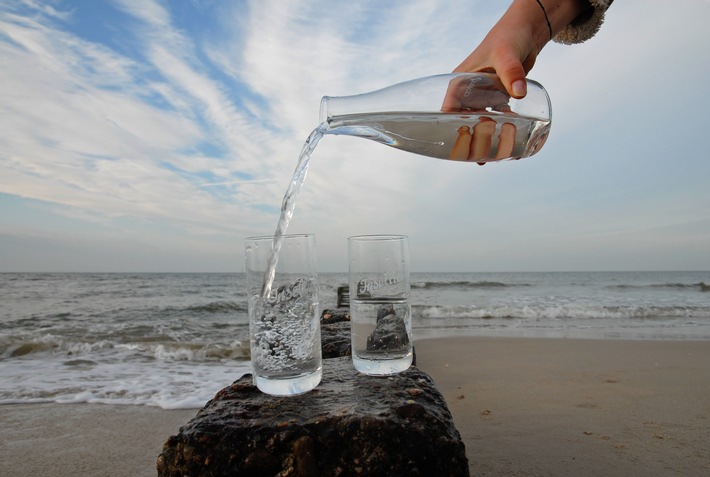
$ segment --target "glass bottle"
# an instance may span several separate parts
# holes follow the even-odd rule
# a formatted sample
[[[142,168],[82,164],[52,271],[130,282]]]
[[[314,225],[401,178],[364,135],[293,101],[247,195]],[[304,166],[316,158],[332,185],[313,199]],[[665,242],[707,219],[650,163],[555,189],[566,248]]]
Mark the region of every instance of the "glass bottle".
[[[369,93],[338,97],[324,96],[321,102],[320,117],[327,134],[348,135],[365,138],[406,151],[435,158],[480,163],[528,157],[540,150],[549,134],[551,119],[551,105],[546,90],[534,80],[527,80],[527,96],[520,100],[510,97],[497,76],[489,73],[452,73],[421,78],[397,84]]]

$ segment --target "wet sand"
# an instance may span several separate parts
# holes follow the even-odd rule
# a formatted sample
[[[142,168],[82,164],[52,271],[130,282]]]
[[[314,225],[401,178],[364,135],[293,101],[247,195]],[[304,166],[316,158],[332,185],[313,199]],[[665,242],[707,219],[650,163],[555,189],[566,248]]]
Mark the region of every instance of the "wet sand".
[[[115,476],[132,477],[153,477],[157,475],[155,464],[165,440],[196,415],[197,410],[165,410],[151,407],[91,404],[12,404],[0,406],[0,477],[111,477]]]
[[[466,446],[472,476],[710,476],[710,342],[543,339],[455,338],[417,342],[418,366],[432,376],[445,397]]]
[[[513,338],[447,338],[416,341],[418,366],[431,375],[446,398],[467,449],[472,476],[710,476],[710,342],[593,340]],[[155,462],[165,440],[196,414],[197,409],[170,411],[147,407],[88,404],[24,404],[0,406],[0,475],[11,477],[38,476],[77,477],[130,476],[134,477],[155,476]]]

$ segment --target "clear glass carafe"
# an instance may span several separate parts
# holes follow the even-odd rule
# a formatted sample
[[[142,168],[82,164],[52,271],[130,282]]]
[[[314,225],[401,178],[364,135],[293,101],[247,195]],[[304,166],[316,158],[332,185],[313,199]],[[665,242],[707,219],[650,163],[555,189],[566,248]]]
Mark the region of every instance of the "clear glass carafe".
[[[328,134],[358,136],[413,153],[436,158],[480,163],[528,157],[540,150],[549,134],[551,119],[551,106],[548,94],[540,83],[527,79],[527,96],[522,99],[514,99],[508,94],[497,76],[489,73],[453,73],[416,79],[364,94],[336,97],[324,96],[321,102],[320,116]]]

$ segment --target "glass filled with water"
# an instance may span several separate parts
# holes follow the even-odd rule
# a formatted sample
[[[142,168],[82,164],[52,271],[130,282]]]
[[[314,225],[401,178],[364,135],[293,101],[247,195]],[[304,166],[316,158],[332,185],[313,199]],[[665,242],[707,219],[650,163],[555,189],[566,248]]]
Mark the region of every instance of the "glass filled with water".
[[[521,99],[510,98],[497,75],[487,73],[453,73],[415,79],[368,93],[341,97],[326,96],[321,100],[320,119],[327,127],[328,134],[362,137],[399,149],[429,157],[482,164],[488,162],[529,157],[540,150],[549,134],[551,122],[551,105],[548,94],[540,83],[527,79],[527,96]]]
[[[259,389],[267,394],[283,396],[302,394],[316,387],[321,382],[322,370],[318,283],[316,256],[316,243],[314,234],[283,235],[280,250],[273,271],[268,270],[274,265],[272,258],[273,236],[253,237],[245,239],[246,269],[251,355],[254,382]]]
[[[404,371],[410,367],[413,357],[408,238],[401,235],[364,235],[349,237],[349,278],[352,358],[355,368],[360,372],[370,375],[390,375]]]

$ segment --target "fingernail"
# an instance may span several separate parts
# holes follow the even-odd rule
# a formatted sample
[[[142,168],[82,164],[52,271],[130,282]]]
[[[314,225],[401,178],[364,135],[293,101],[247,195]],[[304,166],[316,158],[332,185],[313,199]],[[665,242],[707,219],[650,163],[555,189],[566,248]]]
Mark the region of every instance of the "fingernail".
[[[525,96],[527,91],[526,84],[527,83],[523,80],[518,80],[512,83],[513,96],[519,98]]]

